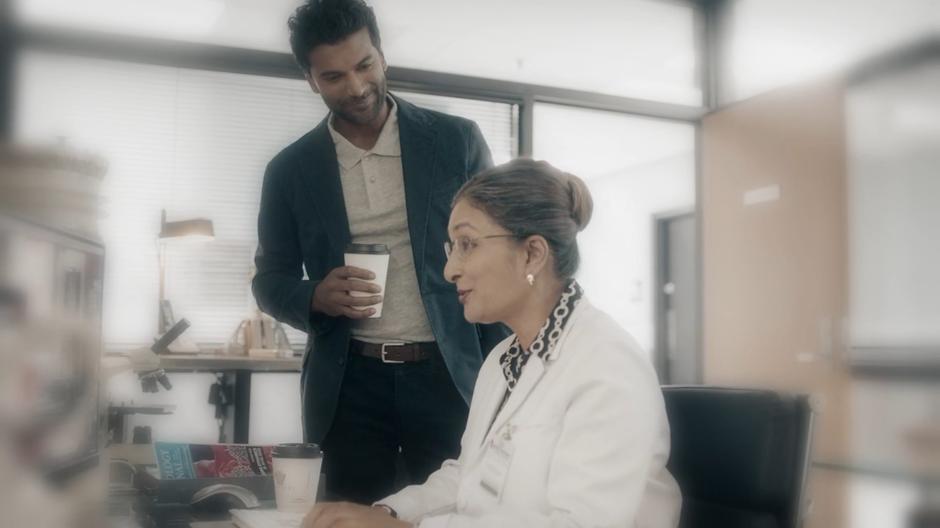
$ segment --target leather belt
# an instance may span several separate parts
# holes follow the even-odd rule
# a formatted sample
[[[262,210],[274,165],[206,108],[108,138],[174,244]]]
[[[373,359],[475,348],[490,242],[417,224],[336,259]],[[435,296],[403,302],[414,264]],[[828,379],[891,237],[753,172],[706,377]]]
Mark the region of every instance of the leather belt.
[[[397,342],[377,343],[371,343],[355,340],[350,340],[350,351],[359,355],[379,359],[386,363],[403,363],[424,361],[440,350],[435,342],[408,343]]]

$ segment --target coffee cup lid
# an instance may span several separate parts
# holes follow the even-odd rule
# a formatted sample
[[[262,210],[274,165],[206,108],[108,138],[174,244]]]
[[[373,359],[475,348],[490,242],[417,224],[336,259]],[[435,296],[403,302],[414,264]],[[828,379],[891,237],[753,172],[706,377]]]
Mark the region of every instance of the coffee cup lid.
[[[389,254],[389,250],[386,244],[371,244],[351,243],[346,245],[345,252],[353,254]]]
[[[273,447],[272,452],[272,457],[285,458],[314,458],[322,456],[322,452],[317,444],[309,443],[291,443],[289,444],[280,444]]]

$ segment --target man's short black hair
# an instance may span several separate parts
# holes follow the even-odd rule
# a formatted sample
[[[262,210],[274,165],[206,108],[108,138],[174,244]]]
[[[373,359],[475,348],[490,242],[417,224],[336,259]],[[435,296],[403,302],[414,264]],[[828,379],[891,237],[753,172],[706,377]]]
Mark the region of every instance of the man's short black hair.
[[[308,55],[311,50],[322,44],[334,44],[365,27],[375,48],[381,51],[381,40],[374,12],[363,0],[307,0],[295,12],[288,21],[291,49],[296,61],[305,74],[309,74],[310,66]]]

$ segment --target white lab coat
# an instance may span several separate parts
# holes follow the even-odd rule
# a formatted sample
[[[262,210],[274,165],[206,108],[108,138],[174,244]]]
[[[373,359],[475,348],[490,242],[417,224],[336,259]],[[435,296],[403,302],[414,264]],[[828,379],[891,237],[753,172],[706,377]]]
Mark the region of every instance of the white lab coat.
[[[512,336],[497,345],[487,358],[478,377],[458,460],[448,460],[422,485],[411,486],[379,502],[391,506],[404,521],[419,522],[420,528],[618,527],[673,528],[677,525],[681,500],[678,486],[666,468],[670,439],[662,395],[654,370],[637,343],[606,314],[582,298],[550,355],[544,361],[535,355],[529,358],[516,387],[497,416],[493,417],[507,387],[498,359],[512,342]]]

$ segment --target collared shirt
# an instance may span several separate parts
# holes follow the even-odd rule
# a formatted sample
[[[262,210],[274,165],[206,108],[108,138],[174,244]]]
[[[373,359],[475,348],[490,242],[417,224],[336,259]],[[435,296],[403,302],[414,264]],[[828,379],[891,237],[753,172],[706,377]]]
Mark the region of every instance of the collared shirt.
[[[575,279],[570,279],[566,285],[559,300],[554,307],[536,337],[527,349],[522,347],[515,334],[510,345],[500,357],[500,366],[507,385],[506,390],[490,422],[490,429],[504,407],[521,376],[525,365],[533,354],[545,360],[555,347],[557,342],[579,301],[583,296],[583,290]]]
[[[386,244],[391,251],[381,317],[354,321],[351,329],[354,339],[376,343],[391,341],[420,342],[435,341],[419,292],[407,219],[401,151],[396,103],[389,97],[389,114],[375,145],[369,150],[360,149],[334,129],[332,115],[327,123],[335,146],[352,243]]]
[[[583,295],[583,291],[579,285],[574,279],[570,279],[561,296],[540,330],[537,336],[527,349],[523,349],[518,341],[518,337],[514,337],[513,342],[500,358],[500,364],[507,383],[507,396],[514,388],[521,376],[523,368],[533,353],[543,359],[550,354],[577,304]]]

